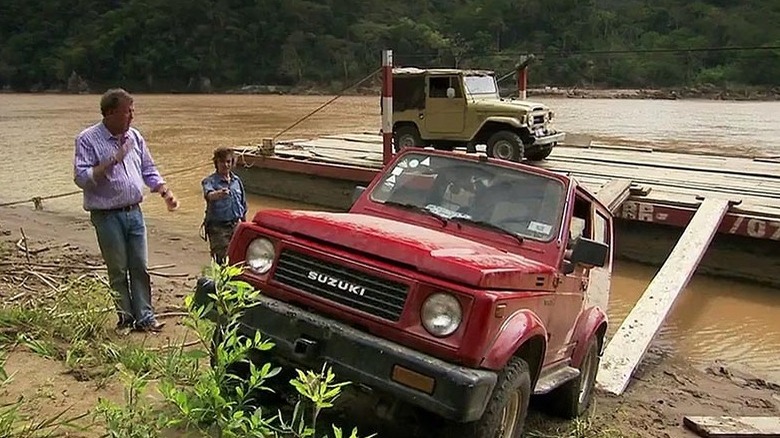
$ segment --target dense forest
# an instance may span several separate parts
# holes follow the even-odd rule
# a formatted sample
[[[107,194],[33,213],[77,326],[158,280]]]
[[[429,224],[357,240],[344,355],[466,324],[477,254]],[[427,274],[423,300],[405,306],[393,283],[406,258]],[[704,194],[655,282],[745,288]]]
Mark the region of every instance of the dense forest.
[[[225,90],[247,84],[314,86],[335,89],[358,80],[379,67],[382,48],[393,48],[396,65],[481,67],[507,73],[523,54],[536,54],[530,78],[531,85],[599,87],[753,86],[777,88],[780,68],[780,0],[247,0],[1,0],[0,5],[0,89],[21,91],[94,87],[120,84],[135,91],[199,91],[204,88]]]

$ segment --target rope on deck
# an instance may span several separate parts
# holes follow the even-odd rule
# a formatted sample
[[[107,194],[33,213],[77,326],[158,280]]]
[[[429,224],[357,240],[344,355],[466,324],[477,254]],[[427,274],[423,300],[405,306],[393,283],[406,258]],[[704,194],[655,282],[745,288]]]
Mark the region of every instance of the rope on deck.
[[[42,209],[42,201],[52,199],[67,197],[83,193],[82,190],[76,190],[57,194],[42,196],[38,196],[27,199],[13,201],[2,203],[0,203],[0,208],[24,204],[30,202],[34,204],[36,209]],[[213,162],[207,162],[170,172],[164,176],[169,176],[194,170],[213,165]]]
[[[280,132],[273,137],[272,140],[276,140],[280,136],[290,130],[329,105],[342,96],[348,91],[360,85],[370,79],[382,70],[382,67],[380,67],[359,81],[345,88],[334,97],[311,112],[303,117],[299,119],[291,125]]]

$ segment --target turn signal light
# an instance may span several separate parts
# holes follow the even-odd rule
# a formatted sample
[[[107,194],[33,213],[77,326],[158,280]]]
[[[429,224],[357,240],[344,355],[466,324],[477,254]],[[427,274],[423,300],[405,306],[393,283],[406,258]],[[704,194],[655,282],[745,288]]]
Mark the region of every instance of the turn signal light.
[[[432,378],[398,365],[394,365],[391,378],[395,381],[405,386],[422,391],[428,394],[432,394],[435,386],[435,380]]]

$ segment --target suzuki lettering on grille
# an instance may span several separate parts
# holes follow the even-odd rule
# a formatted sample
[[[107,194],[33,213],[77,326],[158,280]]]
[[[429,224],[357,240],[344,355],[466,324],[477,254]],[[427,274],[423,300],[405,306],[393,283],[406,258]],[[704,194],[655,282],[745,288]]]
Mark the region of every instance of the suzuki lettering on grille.
[[[349,292],[356,295],[363,296],[365,293],[365,287],[343,280],[312,270],[308,271],[308,279],[345,291]]]

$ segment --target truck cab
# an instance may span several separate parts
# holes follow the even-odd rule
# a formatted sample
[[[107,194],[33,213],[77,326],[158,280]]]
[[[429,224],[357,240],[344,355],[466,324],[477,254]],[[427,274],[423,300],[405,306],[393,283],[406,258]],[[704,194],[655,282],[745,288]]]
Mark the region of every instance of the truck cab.
[[[515,161],[538,161],[548,157],[555,145],[564,140],[565,134],[556,130],[552,124],[553,113],[546,105],[525,100],[505,99],[500,96],[497,82],[493,72],[488,70],[426,69],[400,67],[393,70],[393,131],[396,151],[406,147],[421,147],[432,146],[436,149],[449,150],[463,146],[468,150],[475,151],[478,144],[485,144],[487,156]]]
[[[259,331],[277,345],[269,352],[280,364],[317,368],[329,362],[340,377],[371,388],[378,393],[443,417],[465,437],[520,437],[531,394],[546,395],[557,413],[570,418],[581,414],[590,402],[607,325],[606,313],[612,258],[612,219],[610,211],[572,177],[527,165],[478,155],[409,147],[395,156],[366,188],[357,191],[354,203],[348,212],[322,212],[273,209],[258,211],[252,220],[239,225],[229,246],[229,260],[246,266],[241,278],[263,292],[262,301],[245,313],[241,329],[250,336]]]

